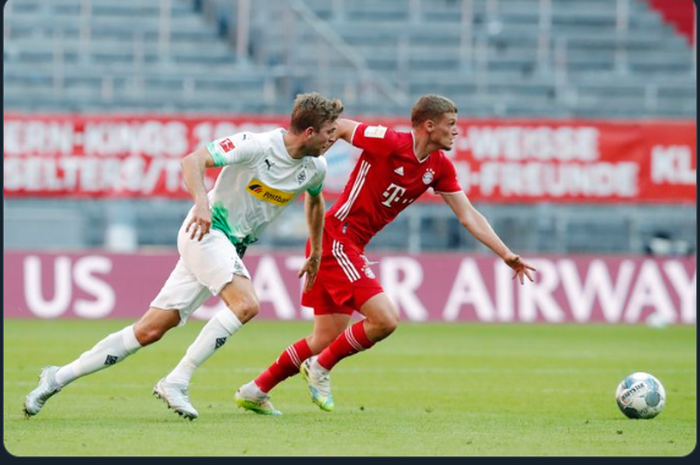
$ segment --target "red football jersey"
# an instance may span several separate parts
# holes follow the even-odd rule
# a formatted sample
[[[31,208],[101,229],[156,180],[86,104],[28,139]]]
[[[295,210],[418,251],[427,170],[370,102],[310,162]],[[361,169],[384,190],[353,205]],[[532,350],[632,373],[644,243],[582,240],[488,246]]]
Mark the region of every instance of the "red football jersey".
[[[454,193],[462,190],[457,178],[456,171],[450,159],[440,150],[433,152],[423,160],[419,161],[414,151],[414,138],[412,133],[400,132],[380,126],[369,126],[365,124],[358,124],[351,138],[353,145],[363,150],[353,171],[339,199],[326,214],[325,221],[326,226],[337,235],[347,238],[363,250],[371,238],[428,189],[432,187],[435,193]]]

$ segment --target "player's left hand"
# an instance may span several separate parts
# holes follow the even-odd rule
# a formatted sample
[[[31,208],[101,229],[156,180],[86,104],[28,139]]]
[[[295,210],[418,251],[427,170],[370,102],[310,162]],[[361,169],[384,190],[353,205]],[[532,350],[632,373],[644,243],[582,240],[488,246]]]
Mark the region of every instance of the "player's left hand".
[[[531,272],[536,271],[536,268],[522,260],[520,256],[513,254],[504,258],[505,263],[514,270],[514,274],[512,279],[518,278],[521,284],[524,284],[524,279],[525,275],[531,282],[534,282]]]
[[[306,282],[304,288],[304,292],[308,292],[312,287],[319,269],[320,263],[320,258],[311,256],[313,257],[307,257],[307,258],[304,264],[298,273],[298,277],[301,278],[306,274]]]

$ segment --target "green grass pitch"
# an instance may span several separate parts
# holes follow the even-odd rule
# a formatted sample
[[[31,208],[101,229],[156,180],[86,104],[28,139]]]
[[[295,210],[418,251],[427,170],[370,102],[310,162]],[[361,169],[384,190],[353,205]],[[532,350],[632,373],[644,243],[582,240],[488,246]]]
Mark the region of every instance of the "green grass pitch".
[[[193,422],[183,420],[150,394],[154,383],[173,368],[203,325],[195,320],[170,332],[164,339],[111,368],[78,380],[49,400],[40,414],[28,420],[20,412],[24,396],[35,387],[41,366],[69,362],[109,333],[128,325],[130,321],[72,321],[4,320],[4,447],[14,456],[686,456],[696,446],[696,326],[674,326],[658,329],[643,326],[573,325],[402,324],[395,334],[369,351],[341,362],[331,375],[336,407],[333,413],[322,412],[311,402],[303,380],[297,375],[276,388],[271,399],[284,416],[268,418],[238,409],[233,402],[233,392],[272,362],[286,346],[309,333],[311,322],[252,321],[196,372],[189,394],[201,417]],[[649,371],[662,381],[668,394],[665,410],[653,420],[629,420],[617,408],[613,394],[621,378],[635,371]]]

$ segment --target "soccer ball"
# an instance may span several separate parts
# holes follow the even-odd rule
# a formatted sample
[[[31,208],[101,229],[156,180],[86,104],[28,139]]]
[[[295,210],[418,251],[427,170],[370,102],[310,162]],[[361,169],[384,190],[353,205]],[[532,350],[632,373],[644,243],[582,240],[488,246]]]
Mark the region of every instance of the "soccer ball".
[[[636,372],[623,379],[618,386],[616,392],[617,405],[623,414],[630,418],[639,419],[650,419],[656,417],[662,410],[666,401],[666,394],[663,386],[658,379],[648,373],[640,372]]]

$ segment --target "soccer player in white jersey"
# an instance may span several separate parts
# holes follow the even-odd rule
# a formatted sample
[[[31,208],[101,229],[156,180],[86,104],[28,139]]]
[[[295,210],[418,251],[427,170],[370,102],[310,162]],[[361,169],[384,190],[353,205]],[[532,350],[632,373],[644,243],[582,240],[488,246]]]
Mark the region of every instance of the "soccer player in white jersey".
[[[247,246],[257,240],[264,229],[302,193],[306,192],[304,207],[312,251],[299,271],[300,278],[306,275],[307,290],[313,283],[319,268],[325,204],[321,193],[326,171],[326,160],[321,156],[335,140],[336,121],[344,108],[339,100],[332,101],[317,93],[299,94],[293,105],[289,131],[280,128],[264,133],[243,132],[216,140],[184,157],[182,161],[183,178],[195,202],[178,232],[177,245],[180,258],[170,276],[141,319],[134,324],[107,336],[75,360],[63,366],[48,366],[42,370],[38,387],[25,396],[24,411],[27,417],[37,415],[47,400],[76,379],[114,365],[140,349],[161,339],[173,327],[184,325],[188,317],[211,295],[218,295],[228,307],[211,318],[175,368],[154,385],[153,393],[183,417],[191,420],[199,416],[189,399],[188,388],[193,372],[260,310],[258,300],[242,258]],[[211,191],[207,194],[204,182],[205,168],[224,166]]]

